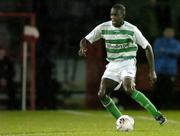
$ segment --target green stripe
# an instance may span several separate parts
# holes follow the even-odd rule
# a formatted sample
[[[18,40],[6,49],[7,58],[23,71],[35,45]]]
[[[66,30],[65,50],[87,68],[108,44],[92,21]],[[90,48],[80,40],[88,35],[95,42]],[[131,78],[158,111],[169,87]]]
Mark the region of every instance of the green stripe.
[[[107,43],[114,44],[122,44],[132,42],[132,39],[128,38],[129,39],[118,39],[108,40],[104,41]]]
[[[120,56],[118,57],[113,58],[111,57],[107,57],[108,61],[109,60],[122,59],[134,59],[136,57],[134,56]]]
[[[129,48],[116,49],[112,49],[106,48],[106,51],[109,53],[119,53],[124,52],[137,51],[138,48],[136,47],[127,47]]]
[[[133,31],[125,30],[102,30],[102,34],[107,35],[113,35],[120,34],[127,35],[125,34],[133,36],[134,34],[134,32]]]

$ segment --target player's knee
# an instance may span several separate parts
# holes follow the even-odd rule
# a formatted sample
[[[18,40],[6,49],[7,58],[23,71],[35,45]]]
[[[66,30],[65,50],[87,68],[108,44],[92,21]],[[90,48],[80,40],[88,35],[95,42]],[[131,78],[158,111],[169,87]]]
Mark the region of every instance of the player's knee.
[[[133,91],[134,91],[134,87],[130,84],[125,84],[124,87],[124,89],[127,95],[131,96]]]
[[[126,92],[127,95],[130,96],[131,96],[134,90],[132,89],[128,89]]]
[[[130,97],[135,89],[135,86],[134,79],[130,78],[131,77],[126,77],[123,82],[123,86],[126,93],[127,93]]]
[[[100,99],[104,97],[105,97],[106,93],[105,95],[105,91],[101,90],[99,90],[98,95],[98,96]]]

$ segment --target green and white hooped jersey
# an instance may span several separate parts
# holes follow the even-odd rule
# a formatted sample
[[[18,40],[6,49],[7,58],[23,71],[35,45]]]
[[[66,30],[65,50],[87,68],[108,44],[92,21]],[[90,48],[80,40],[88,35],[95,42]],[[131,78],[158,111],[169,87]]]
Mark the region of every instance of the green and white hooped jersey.
[[[107,54],[107,60],[110,61],[114,61],[121,60],[130,59],[134,58],[135,59],[138,48],[138,45],[140,45],[144,50],[149,43],[145,38],[137,27],[125,21],[124,20],[124,24],[120,27],[119,28],[115,27],[112,25],[112,21],[108,21],[108,22],[103,23],[94,28],[85,38],[91,43],[95,42],[96,41],[101,38],[103,38],[105,41],[106,50]]]

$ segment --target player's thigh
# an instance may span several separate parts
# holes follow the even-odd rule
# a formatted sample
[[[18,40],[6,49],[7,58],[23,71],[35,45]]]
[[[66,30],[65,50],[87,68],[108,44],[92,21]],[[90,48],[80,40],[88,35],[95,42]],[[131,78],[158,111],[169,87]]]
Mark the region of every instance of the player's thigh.
[[[102,78],[101,81],[100,88],[100,92],[105,92],[103,93],[107,94],[114,90],[114,89],[119,83],[111,79],[106,78]]]

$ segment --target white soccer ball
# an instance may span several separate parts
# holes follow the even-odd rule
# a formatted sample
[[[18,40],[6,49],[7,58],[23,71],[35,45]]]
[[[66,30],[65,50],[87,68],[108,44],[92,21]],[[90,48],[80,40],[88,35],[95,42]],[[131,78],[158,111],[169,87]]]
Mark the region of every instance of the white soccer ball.
[[[116,122],[116,126],[117,130],[124,131],[128,132],[126,131],[132,131],[134,128],[134,123],[135,123],[133,118],[130,116],[126,115],[122,115],[122,116],[118,118]]]

